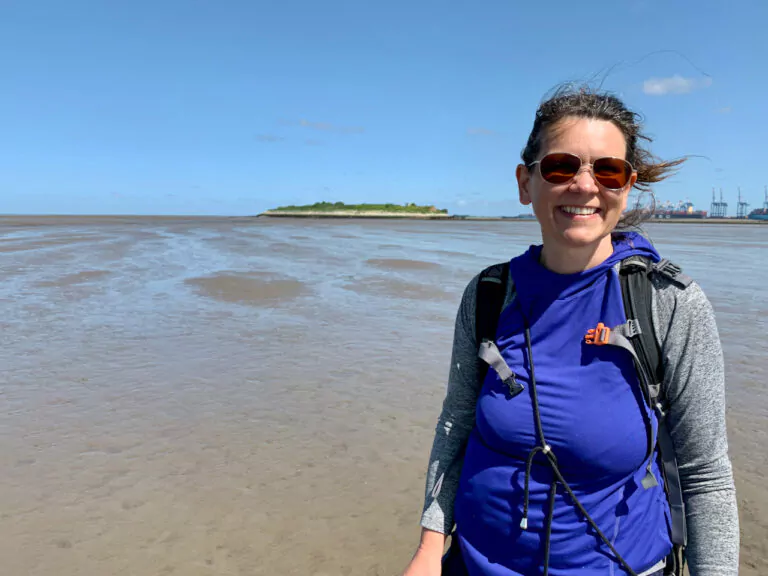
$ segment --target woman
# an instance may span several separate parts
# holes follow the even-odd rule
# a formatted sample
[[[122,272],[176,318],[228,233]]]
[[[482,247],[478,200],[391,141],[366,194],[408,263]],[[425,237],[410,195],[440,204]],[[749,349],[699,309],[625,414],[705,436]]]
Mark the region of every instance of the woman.
[[[590,326],[623,324],[629,317],[624,306],[618,266],[632,256],[658,263],[660,256],[643,236],[628,230],[625,213],[630,189],[646,190],[669,175],[682,161],[660,162],[640,145],[644,137],[637,116],[615,96],[584,90],[559,92],[540,106],[517,173],[521,203],[531,205],[541,228],[543,242],[509,262],[509,282],[493,345],[512,374],[505,381],[494,368],[482,379],[475,317],[478,276],[466,288],[457,317],[448,387],[429,462],[421,542],[404,576],[451,574],[508,576],[541,574],[589,576],[634,574],[648,576],[669,573],[673,545],[671,515],[658,446],[660,415],[645,400],[632,354],[616,346],[590,346]],[[737,507],[726,438],[723,359],[712,307],[699,287],[658,274],[652,282],[653,329],[660,352],[663,387],[668,409],[664,423],[674,448],[687,521],[685,555],[691,576],[737,575],[739,537]],[[446,538],[454,528],[450,552],[442,561]]]

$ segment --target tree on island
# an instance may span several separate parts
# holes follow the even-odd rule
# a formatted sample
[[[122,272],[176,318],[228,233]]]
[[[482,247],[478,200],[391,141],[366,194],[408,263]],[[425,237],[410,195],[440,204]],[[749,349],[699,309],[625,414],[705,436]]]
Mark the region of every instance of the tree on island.
[[[296,206],[294,205],[282,206],[272,210],[272,212],[327,212],[344,211],[367,212],[405,213],[446,214],[449,212],[445,209],[438,209],[434,206],[420,206],[414,203],[406,203],[403,205],[388,203],[384,204],[352,204],[348,205],[342,202],[330,202],[322,201],[311,205]]]

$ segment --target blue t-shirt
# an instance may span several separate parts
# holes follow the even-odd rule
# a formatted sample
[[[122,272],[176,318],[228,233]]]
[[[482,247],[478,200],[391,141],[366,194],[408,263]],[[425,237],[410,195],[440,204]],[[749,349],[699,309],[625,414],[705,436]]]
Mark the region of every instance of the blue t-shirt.
[[[525,390],[513,398],[495,372],[490,369],[478,398],[475,426],[468,444],[454,511],[460,545],[470,575],[525,576],[543,573],[545,530],[553,472],[541,455],[535,458],[530,479],[530,499],[527,530],[521,530],[526,457],[538,445],[530,382],[530,365],[524,333],[525,324],[529,327],[539,406],[544,434],[556,457],[559,470],[594,521],[627,562],[638,573],[654,565],[671,551],[669,511],[655,455],[651,467],[659,484],[646,490],[641,484],[648,462],[647,418],[651,419],[655,442],[656,420],[644,401],[631,355],[620,347],[586,345],[583,336],[600,322],[611,328],[626,321],[619,278],[614,265],[635,253],[659,260],[658,254],[642,236],[630,233],[614,236],[614,254],[599,266],[574,274],[556,274],[539,264],[541,246],[535,246],[509,263],[517,297],[500,315],[496,341],[500,352]],[[599,576],[627,574],[560,486],[556,495],[552,525],[549,573],[553,576]]]

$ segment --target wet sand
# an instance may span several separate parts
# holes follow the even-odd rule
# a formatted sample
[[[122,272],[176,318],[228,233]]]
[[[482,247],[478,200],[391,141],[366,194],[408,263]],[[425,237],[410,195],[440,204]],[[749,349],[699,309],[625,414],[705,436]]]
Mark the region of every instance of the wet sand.
[[[197,277],[185,279],[185,284],[196,287],[201,295],[227,302],[241,303],[255,305],[262,305],[267,301],[283,301],[295,298],[307,292],[308,288],[304,283],[290,279],[281,279],[267,275],[263,276],[254,275],[218,273],[209,277]]]
[[[485,265],[512,256],[538,240],[536,226],[506,222],[340,221],[192,218],[0,217],[0,399],[0,551],[5,573],[32,575],[118,574],[393,575],[405,566],[417,542],[426,463],[447,374],[454,315],[465,283]],[[768,422],[766,335],[768,229],[762,227],[684,226],[666,223],[648,227],[657,246],[700,282],[715,306],[726,356],[729,436],[740,504],[743,575],[768,573],[768,499],[766,493]]]

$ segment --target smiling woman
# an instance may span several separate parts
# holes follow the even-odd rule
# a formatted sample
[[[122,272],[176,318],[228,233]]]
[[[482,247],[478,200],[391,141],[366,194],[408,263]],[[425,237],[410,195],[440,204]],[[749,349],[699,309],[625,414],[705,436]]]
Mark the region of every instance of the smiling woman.
[[[685,159],[662,161],[640,145],[641,141],[651,142],[651,138],[643,134],[638,114],[629,110],[619,99],[611,95],[582,90],[574,92],[561,91],[543,104],[537,112],[534,125],[522,155],[523,164],[516,169],[521,202],[532,207],[542,227],[542,234],[549,237],[549,243],[545,239],[544,260],[552,255],[554,245],[563,250],[561,260],[573,261],[575,271],[591,262],[582,262],[568,246],[594,244],[595,251],[590,260],[600,262],[610,251],[610,232],[618,227],[629,228],[638,224],[652,213],[653,197],[650,186],[667,178]],[[626,213],[629,190],[634,187],[651,195],[651,210],[640,208],[640,197],[636,209]],[[537,171],[540,178],[532,178]]]
[[[421,542],[405,576],[527,576],[538,575],[601,576],[606,574],[640,576],[681,575],[685,557],[692,576],[737,575],[739,526],[725,427],[724,371],[720,342],[711,305],[700,288],[677,267],[664,259],[644,236],[630,229],[644,212],[625,212],[631,187],[648,193],[652,184],[666,178],[683,160],[660,161],[638,144],[644,137],[637,115],[614,96],[585,90],[560,92],[541,105],[516,172],[521,203],[532,206],[543,240],[525,253],[481,272],[467,285],[456,319],[451,368],[428,467]],[[450,553],[440,558],[448,534],[452,534]]]

